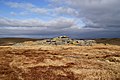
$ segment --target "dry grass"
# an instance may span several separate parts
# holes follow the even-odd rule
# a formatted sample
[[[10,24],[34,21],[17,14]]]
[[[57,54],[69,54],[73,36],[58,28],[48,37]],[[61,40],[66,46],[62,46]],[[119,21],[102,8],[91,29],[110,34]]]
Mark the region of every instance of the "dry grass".
[[[31,47],[31,46],[18,47],[6,46],[0,47],[0,80],[120,80],[120,46],[104,45],[96,45],[94,46],[35,46]]]

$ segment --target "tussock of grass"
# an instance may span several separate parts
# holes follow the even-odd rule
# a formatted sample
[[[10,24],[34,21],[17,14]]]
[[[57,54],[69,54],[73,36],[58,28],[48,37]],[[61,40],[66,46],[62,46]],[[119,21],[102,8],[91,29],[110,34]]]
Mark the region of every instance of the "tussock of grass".
[[[25,46],[19,47],[1,46],[0,49],[0,80],[119,80],[120,78],[120,46],[104,45],[97,45],[93,46]]]

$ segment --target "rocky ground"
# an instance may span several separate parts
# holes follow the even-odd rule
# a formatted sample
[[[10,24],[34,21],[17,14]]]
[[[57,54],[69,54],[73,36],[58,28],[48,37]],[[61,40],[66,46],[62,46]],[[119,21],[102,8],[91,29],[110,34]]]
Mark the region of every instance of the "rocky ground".
[[[110,45],[102,45],[98,44],[100,45],[88,46],[61,46],[63,45],[59,46],[1,46],[0,49],[0,80],[120,80],[120,46]]]

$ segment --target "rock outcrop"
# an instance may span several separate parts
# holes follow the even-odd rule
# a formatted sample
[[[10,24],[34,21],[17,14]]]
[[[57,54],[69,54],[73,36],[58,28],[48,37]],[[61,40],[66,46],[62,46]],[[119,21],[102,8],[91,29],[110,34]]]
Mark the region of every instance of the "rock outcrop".
[[[33,45],[72,45],[85,46],[91,46],[95,44],[96,43],[95,40],[75,40],[70,38],[66,36],[61,36],[57,37],[50,39],[41,40],[33,42],[32,41],[28,41],[23,43],[19,43],[15,44],[16,46],[21,45],[30,45],[28,46]]]

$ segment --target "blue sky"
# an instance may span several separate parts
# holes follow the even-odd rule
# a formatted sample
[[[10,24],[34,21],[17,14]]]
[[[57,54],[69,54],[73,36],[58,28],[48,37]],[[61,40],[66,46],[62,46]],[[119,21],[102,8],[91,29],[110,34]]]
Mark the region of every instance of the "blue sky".
[[[120,11],[119,7],[120,3],[120,0],[74,0],[0,0],[0,37],[21,37],[38,38],[53,37],[62,35],[66,35],[75,38],[110,38],[114,37],[115,38],[120,37]]]

